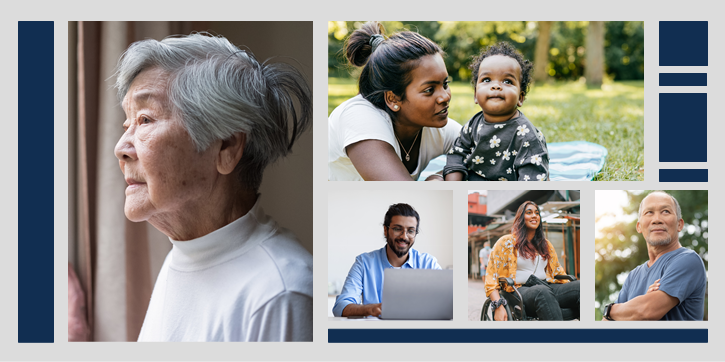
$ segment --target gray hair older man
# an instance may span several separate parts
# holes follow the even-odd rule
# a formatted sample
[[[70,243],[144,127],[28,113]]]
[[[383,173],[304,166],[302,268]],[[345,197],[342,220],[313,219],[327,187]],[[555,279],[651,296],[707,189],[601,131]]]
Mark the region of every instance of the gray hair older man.
[[[646,196],[640,204],[637,231],[643,235],[646,240],[649,260],[629,273],[616,302],[605,306],[603,321],[612,320],[704,320],[704,299],[706,288],[706,273],[704,265],[698,254],[682,246],[679,241],[679,233],[684,226],[679,203],[674,197],[664,191],[655,191]]]
[[[266,166],[289,152],[295,140],[311,124],[311,92],[299,72],[288,65],[259,63],[250,52],[241,50],[222,37],[205,34],[193,34],[188,36],[167,38],[162,41],[146,40],[132,44],[119,61],[116,84],[126,117],[123,135],[116,146],[115,153],[127,182],[125,214],[132,221],[147,221],[169,237],[174,246],[161,267],[138,341],[312,341],[312,258],[292,233],[280,227],[264,213],[258,201],[258,189]]]

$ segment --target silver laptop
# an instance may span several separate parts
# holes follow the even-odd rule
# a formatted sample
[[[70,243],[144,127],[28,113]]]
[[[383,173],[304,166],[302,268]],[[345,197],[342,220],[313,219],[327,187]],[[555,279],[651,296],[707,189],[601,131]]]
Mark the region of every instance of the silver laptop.
[[[453,316],[453,270],[413,269],[384,269],[381,319],[421,320],[451,320]]]

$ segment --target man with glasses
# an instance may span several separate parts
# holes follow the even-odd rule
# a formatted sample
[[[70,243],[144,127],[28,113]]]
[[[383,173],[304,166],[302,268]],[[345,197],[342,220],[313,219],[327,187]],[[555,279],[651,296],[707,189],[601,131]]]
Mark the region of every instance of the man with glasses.
[[[381,314],[381,306],[383,282],[383,272],[385,268],[412,269],[441,269],[435,257],[411,248],[419,231],[419,215],[411,205],[401,203],[390,206],[384,218],[384,235],[386,239],[386,245],[381,249],[358,255],[346,279],[341,293],[337,298],[333,310],[333,314],[338,317],[363,316],[377,316]]]

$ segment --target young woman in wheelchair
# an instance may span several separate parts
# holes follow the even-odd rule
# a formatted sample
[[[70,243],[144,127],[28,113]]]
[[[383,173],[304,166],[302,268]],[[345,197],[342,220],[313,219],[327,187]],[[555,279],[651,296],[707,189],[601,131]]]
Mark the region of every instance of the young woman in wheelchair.
[[[526,201],[518,208],[512,228],[512,234],[501,237],[496,243],[491,251],[485,281],[486,295],[490,299],[493,311],[493,319],[499,321],[510,320],[513,315],[514,319],[536,318],[540,320],[564,320],[569,315],[567,319],[578,318],[580,294],[579,281],[567,276],[559,263],[554,247],[544,236],[538,207],[534,202]],[[515,284],[515,289],[502,278],[507,278]]]

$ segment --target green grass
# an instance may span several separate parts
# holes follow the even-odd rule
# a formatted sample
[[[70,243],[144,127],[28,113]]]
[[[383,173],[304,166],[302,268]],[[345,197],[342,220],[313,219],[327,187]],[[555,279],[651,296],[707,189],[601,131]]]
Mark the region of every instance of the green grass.
[[[642,181],[644,176],[644,81],[623,81],[607,83],[600,89],[589,89],[581,82],[567,82],[538,85],[531,89],[521,109],[537,128],[541,129],[549,143],[581,140],[596,143],[606,147],[609,153],[606,164],[595,180],[606,181]],[[451,82],[452,98],[448,117],[464,125],[480,109],[473,101],[473,89],[469,83],[461,82]],[[356,80],[344,78],[328,78],[328,115],[342,102],[354,96],[357,92]]]

